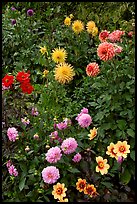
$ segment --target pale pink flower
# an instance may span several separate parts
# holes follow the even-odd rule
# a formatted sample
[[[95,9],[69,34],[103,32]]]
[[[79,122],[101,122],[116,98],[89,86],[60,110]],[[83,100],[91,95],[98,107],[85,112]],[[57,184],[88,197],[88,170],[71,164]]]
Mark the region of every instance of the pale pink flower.
[[[42,177],[45,183],[52,184],[56,182],[60,177],[59,170],[54,166],[49,166],[45,168],[42,170]]]
[[[115,44],[113,44],[115,49],[115,54],[120,54],[122,52],[123,48],[122,47],[117,45],[118,44],[113,43]]]
[[[25,117],[26,118],[21,118],[21,122],[25,125],[28,125],[30,122],[30,120]]]
[[[8,128],[7,133],[7,137],[8,135],[9,140],[15,142],[15,139],[16,141],[18,134],[18,130],[17,132],[16,128],[12,127],[13,128]]]
[[[125,32],[120,30],[117,30],[113,31],[113,32],[109,34],[108,39],[112,42],[122,41],[121,40],[121,36],[125,34]]]
[[[62,155],[61,152],[60,148],[56,146],[57,147],[53,147],[48,150],[46,154],[46,160],[50,163],[58,163],[56,162],[60,160]]]
[[[10,175],[18,176],[18,172],[14,165],[11,165],[8,169]]]
[[[10,167],[12,163],[11,164],[11,160],[8,160],[7,164],[6,165],[8,169]]]
[[[67,126],[70,126],[72,123],[70,119],[66,118],[65,118],[63,122],[66,123]]]
[[[84,107],[85,108],[81,109],[80,115],[79,113],[75,119],[78,121],[79,118],[83,113],[88,114],[88,109]]]
[[[79,162],[81,159],[82,158],[80,153],[77,153],[73,158],[72,160],[75,162]]]
[[[37,108],[33,107],[32,108],[31,113],[33,116],[37,116],[39,113],[37,110]]]
[[[66,129],[68,127],[66,123],[65,122],[61,122],[61,123],[56,124],[57,128],[60,130]]]
[[[90,115],[89,114],[85,114],[83,113],[78,119],[78,123],[82,128],[86,128],[92,123],[92,119]]]
[[[62,142],[61,147],[62,151],[66,154],[70,154],[74,152],[75,152],[76,149],[78,145],[77,141],[73,138],[72,139],[71,137],[66,139]]]

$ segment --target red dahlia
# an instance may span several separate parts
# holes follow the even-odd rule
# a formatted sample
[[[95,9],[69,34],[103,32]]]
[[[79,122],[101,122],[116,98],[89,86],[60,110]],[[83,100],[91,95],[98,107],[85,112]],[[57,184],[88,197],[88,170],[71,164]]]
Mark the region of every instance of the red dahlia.
[[[23,72],[18,72],[17,77],[16,75],[16,80],[20,82],[21,83],[25,82],[26,83],[30,82],[30,77],[29,79],[30,74],[26,72],[22,71]]]
[[[2,83],[5,87],[9,87],[13,84],[14,80],[14,76],[10,75],[4,75],[6,76],[2,79]]]
[[[24,82],[24,83],[21,84],[20,87],[21,88],[23,93],[26,93],[31,94],[34,89],[34,87],[29,83]]]

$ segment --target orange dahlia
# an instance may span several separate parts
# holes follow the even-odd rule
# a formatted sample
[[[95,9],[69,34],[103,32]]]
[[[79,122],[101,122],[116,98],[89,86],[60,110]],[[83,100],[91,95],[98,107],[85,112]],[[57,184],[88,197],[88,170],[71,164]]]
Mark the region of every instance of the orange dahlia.
[[[90,130],[90,134],[88,134],[90,140],[92,140],[95,136],[96,138],[97,132],[97,128],[94,127],[94,128]]]
[[[127,141],[122,141],[124,142],[118,141],[116,145],[115,146],[113,152],[114,150],[114,154],[115,152],[119,158],[121,156],[125,158],[127,157],[127,153],[130,153],[130,149],[129,151],[130,145],[127,145]]]
[[[67,188],[65,188],[65,184],[63,183],[64,184],[58,183],[57,184],[53,186],[53,189],[52,194],[54,197],[54,199],[57,199],[62,200],[64,196],[65,198],[66,196],[65,190],[66,192],[67,190]]]
[[[113,158],[119,159],[118,158],[118,157],[116,153],[114,151],[115,144],[114,143],[110,143],[110,144],[107,148],[106,154]]]
[[[84,189],[86,186],[86,180],[84,179],[79,178],[77,183],[76,184],[76,189],[80,191],[79,192],[85,191],[84,190]]]
[[[97,49],[97,54],[101,60],[106,61],[112,59],[115,55],[115,49],[112,43],[104,42],[100,44]]]
[[[87,184],[85,188],[84,189],[84,194],[88,194],[91,198],[93,195],[94,193],[95,195],[96,189],[94,186],[94,185]]]
[[[99,157],[96,157],[96,161],[98,164],[98,166],[96,166],[96,172],[99,172],[103,175],[108,173],[108,168],[109,170],[110,166],[111,165],[107,164],[107,159],[103,159],[101,156],[97,156]]]
[[[88,64],[86,68],[86,74],[89,76],[93,76],[93,77],[97,75],[98,73],[99,75],[100,70],[98,64],[95,62]]]

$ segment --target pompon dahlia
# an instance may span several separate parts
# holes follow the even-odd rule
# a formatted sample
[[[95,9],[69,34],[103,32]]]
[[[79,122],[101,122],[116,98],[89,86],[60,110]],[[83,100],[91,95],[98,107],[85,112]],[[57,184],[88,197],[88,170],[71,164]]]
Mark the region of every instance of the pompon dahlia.
[[[94,21],[89,21],[86,26],[87,30],[88,33],[91,34],[92,34],[93,28],[96,26]]]
[[[92,123],[92,119],[90,115],[88,114],[84,114],[84,113],[79,117],[78,122],[78,123],[82,128],[86,128]]]
[[[106,61],[112,59],[115,55],[115,49],[112,43],[104,42],[100,44],[97,49],[97,54],[101,60]]]
[[[49,166],[45,168],[42,170],[42,177],[45,183],[52,184],[56,182],[60,177],[59,170],[54,166]]]
[[[77,141],[73,138],[71,138],[71,137],[66,139],[62,142],[61,147],[61,148],[65,155],[66,154],[70,154],[74,152],[75,152],[76,149],[78,145]]]
[[[66,56],[67,58],[67,53],[65,49],[63,48],[58,47],[60,48],[55,48],[52,53],[52,60],[56,63],[61,63],[65,62]]]
[[[61,64],[57,64],[55,70],[55,80],[59,81],[58,82],[63,84],[68,83],[72,80],[73,80],[73,78],[75,75],[74,69],[73,68],[70,64],[66,63],[59,63]]]
[[[50,163],[57,163],[57,160],[58,162],[61,158],[62,154],[61,153],[61,149],[60,148],[56,146],[57,147],[53,147],[48,150],[46,154],[46,160]]]
[[[93,77],[99,74],[100,70],[98,64],[95,62],[88,64],[86,68],[86,74],[91,77],[92,76]]]
[[[83,22],[79,20],[75,20],[72,25],[72,30],[77,34],[79,34],[83,29],[84,31],[84,26]]]

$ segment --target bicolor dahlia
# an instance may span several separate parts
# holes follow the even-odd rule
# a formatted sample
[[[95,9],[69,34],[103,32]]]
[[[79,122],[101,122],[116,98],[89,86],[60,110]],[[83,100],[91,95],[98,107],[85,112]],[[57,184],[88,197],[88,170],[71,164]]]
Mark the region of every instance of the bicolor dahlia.
[[[14,81],[14,76],[10,75],[5,75],[4,79],[3,77],[2,80],[2,84],[3,86],[8,88],[11,87]]]
[[[72,30],[77,34],[78,34],[84,30],[84,26],[83,22],[79,20],[75,20],[72,25]]]
[[[107,148],[106,154],[113,158],[119,159],[118,158],[118,157],[116,153],[114,151],[115,144],[111,142],[109,146]]]
[[[80,161],[81,159],[81,155],[82,154],[78,153],[75,155],[74,156],[72,160],[73,161],[76,163]]]
[[[74,79],[72,78],[76,75],[75,74],[74,70],[72,66],[66,63],[59,63],[61,64],[57,64],[55,70],[55,81],[56,79],[59,83],[63,84],[68,83]]]
[[[97,54],[101,60],[106,61],[112,59],[115,55],[115,49],[112,43],[104,42],[100,44],[97,49]]]
[[[76,184],[76,188],[79,192],[83,192],[85,187],[86,187],[86,180],[84,179],[79,178],[77,183]]]
[[[67,57],[67,53],[65,49],[63,48],[58,47],[60,48],[55,48],[52,53],[52,60],[56,63],[64,63]]]
[[[99,35],[99,39],[102,43],[103,42],[107,41],[109,34],[110,33],[106,30],[102,31]]]
[[[46,154],[46,160],[50,163],[58,163],[56,162],[60,160],[62,155],[61,152],[60,148],[56,146],[57,147],[53,147],[48,150]]]
[[[57,199],[62,200],[64,196],[65,198],[66,195],[65,191],[67,191],[67,188],[65,188],[65,184],[63,183],[64,184],[58,183],[57,184],[53,186],[53,189],[52,194],[54,197],[54,199]]]
[[[111,42],[115,43],[113,42],[121,41],[121,36],[125,34],[125,32],[120,30],[117,30],[113,31],[113,32],[109,34],[108,38]]]
[[[71,22],[71,18],[67,17],[66,17],[64,21],[64,23],[66,26],[70,26]]]
[[[9,140],[15,142],[15,140],[16,140],[18,136],[18,132],[15,127],[11,127],[13,128],[8,128],[7,133],[7,137],[8,135]]]
[[[111,165],[107,164],[107,159],[103,159],[101,156],[97,156],[99,157],[96,157],[96,161],[98,164],[98,166],[96,166],[96,172],[99,172],[103,175],[108,173],[108,168],[109,170],[110,166]]]
[[[49,166],[45,168],[42,170],[42,177],[45,183],[52,184],[56,182],[60,177],[59,170],[54,166]]]
[[[61,148],[65,155],[66,154],[70,154],[74,152],[75,152],[76,149],[78,145],[77,141],[73,138],[71,138],[71,137],[66,139],[62,142],[61,147]]]
[[[83,128],[87,128],[92,122],[92,119],[90,115],[88,114],[83,113],[79,118],[78,120],[78,124]]]
[[[99,66],[96,62],[94,62],[89,64],[88,64],[86,68],[86,74],[91,77],[92,76],[93,77],[98,75],[100,71]]]
[[[130,145],[127,144],[127,141],[122,141],[124,142],[118,141],[116,145],[115,143],[114,149],[113,152],[114,150],[114,154],[115,152],[118,157],[123,156],[121,157],[127,158],[127,154],[131,152],[130,151],[129,148],[130,150]]]
[[[92,185],[88,184],[87,184],[84,189],[84,194],[86,194],[90,196],[90,197],[94,196],[92,195],[96,193],[96,189],[92,183]]]
[[[90,34],[92,34],[92,32],[95,27],[96,26],[94,21],[89,21],[86,26],[87,32]]]
[[[95,139],[93,138],[96,137],[98,128],[95,128],[94,126],[94,128],[90,130],[90,134],[88,134],[89,138],[89,140]]]

